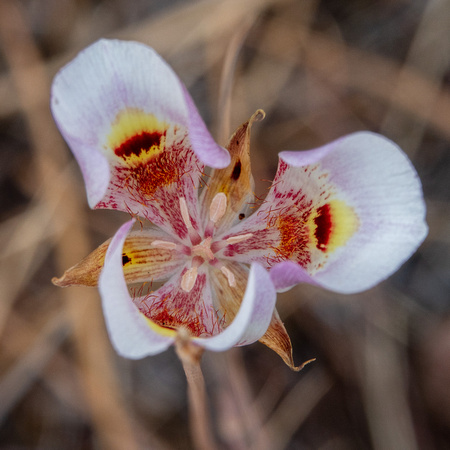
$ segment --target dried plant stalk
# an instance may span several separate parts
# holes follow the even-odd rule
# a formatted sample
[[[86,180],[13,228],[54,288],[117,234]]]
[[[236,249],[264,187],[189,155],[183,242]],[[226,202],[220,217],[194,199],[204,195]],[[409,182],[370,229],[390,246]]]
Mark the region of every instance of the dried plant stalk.
[[[176,348],[176,352],[182,364],[187,379],[188,387],[188,396],[190,423],[191,432],[194,443],[197,449],[202,450],[213,450],[217,448],[212,432],[207,403],[207,397],[205,384],[200,364],[200,362],[203,351],[201,347],[195,346],[181,329],[177,337]]]

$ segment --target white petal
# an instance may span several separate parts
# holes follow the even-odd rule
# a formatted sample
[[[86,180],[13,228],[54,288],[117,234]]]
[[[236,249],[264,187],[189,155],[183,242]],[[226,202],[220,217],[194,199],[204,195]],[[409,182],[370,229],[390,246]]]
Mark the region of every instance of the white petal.
[[[336,198],[346,203],[354,210],[359,222],[358,229],[346,243],[331,253],[326,264],[312,276],[316,282],[329,289],[344,293],[352,293],[368,289],[386,278],[398,269],[416,250],[427,234],[425,215],[426,210],[420,181],[416,172],[410,161],[398,146],[383,136],[368,132],[359,132],[342,138],[314,151],[306,152],[282,152],[279,157],[292,167],[300,168],[314,161],[318,162],[321,171],[328,174],[329,183],[336,187]],[[291,175],[295,180],[295,170]]]
[[[122,264],[122,249],[127,235],[134,221],[129,221],[120,228],[112,240],[105,258],[105,265],[100,277],[99,286],[106,323],[110,338],[114,347],[119,354],[129,359],[137,359],[162,352],[173,343],[174,337],[161,335],[150,328],[148,320],[140,313],[130,297],[124,278]]]
[[[147,217],[153,222],[170,230],[170,214],[158,205],[169,197],[170,202],[176,203],[178,196],[184,196],[189,205],[193,220],[197,222],[197,210],[196,186],[205,164],[215,167],[225,167],[230,159],[228,152],[214,142],[186,89],[177,76],[162,58],[152,49],[140,43],[112,40],[100,40],[83,51],[57,74],[52,85],[51,107],[56,123],[79,163],[85,179],[90,206],[123,210]],[[161,190],[166,191],[164,199],[157,197]],[[176,231],[178,224],[172,227],[172,231]],[[153,202],[153,209],[146,203]],[[174,223],[178,217],[172,217]]]

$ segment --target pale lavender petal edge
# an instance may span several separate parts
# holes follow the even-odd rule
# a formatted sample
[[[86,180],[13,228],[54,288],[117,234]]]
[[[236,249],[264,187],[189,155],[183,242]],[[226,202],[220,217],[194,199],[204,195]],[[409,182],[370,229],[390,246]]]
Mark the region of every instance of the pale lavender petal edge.
[[[184,92],[186,103],[188,109],[189,123],[189,137],[194,151],[202,162],[206,165],[215,168],[222,168],[226,167],[230,164],[231,158],[228,151],[224,148],[216,143],[208,130],[184,84],[182,84]]]
[[[231,159],[227,150],[215,143],[185,86],[169,65],[151,48],[139,42],[101,39],[83,50],[71,61],[59,70],[52,83],[50,104],[53,116],[60,131],[78,161],[85,181],[89,205],[93,208],[104,199],[111,178],[110,163],[102,150],[105,141],[105,137],[118,113],[128,107],[139,109],[151,113],[155,113],[158,118],[183,125],[187,128],[193,151],[205,164],[215,168],[227,167]],[[164,72],[156,84],[152,82],[151,75],[160,71]],[[160,87],[172,84],[173,88],[163,95]],[[142,66],[148,65],[151,60],[153,65],[143,73]]]
[[[300,283],[306,283],[319,286],[320,284],[316,281],[298,264],[292,261],[285,261],[275,265],[270,271],[270,277],[278,293],[279,292],[284,292],[296,285]]]
[[[371,132],[358,132],[343,137],[322,147],[308,151],[288,151],[280,153],[280,157],[290,165],[299,167],[320,162],[321,167],[330,172],[330,181],[339,187],[340,191],[356,209],[363,222],[360,229],[325,269],[311,276],[307,275],[301,267],[289,266],[275,266],[271,273],[277,288],[284,290],[292,285],[288,279],[320,285],[326,289],[349,294],[369,289],[385,279],[398,269],[417,249],[427,235],[428,228],[425,221],[426,211],[420,180],[411,162],[403,151],[394,143],[385,137]],[[373,190],[371,198],[363,198],[361,192],[367,191],[370,183],[379,184],[380,188],[377,196]],[[283,274],[283,268],[291,267]]]
[[[73,139],[66,137],[67,142],[73,150],[73,153],[80,167],[83,177],[85,183],[88,203],[90,208],[94,209],[99,202],[103,199],[111,178],[111,174],[108,162],[102,154],[86,146],[81,143],[75,144]]]
[[[107,329],[112,343],[118,354],[129,359],[138,359],[164,351],[174,342],[174,338],[158,334],[149,327],[144,316],[138,311],[131,298],[123,275],[122,260],[122,251],[125,240],[135,220],[131,220],[120,227],[111,242],[106,255],[104,267],[99,280],[99,287]]]

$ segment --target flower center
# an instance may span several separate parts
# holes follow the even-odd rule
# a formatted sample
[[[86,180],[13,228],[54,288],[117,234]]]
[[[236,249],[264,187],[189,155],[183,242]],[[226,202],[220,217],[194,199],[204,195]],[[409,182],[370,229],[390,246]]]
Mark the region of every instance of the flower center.
[[[227,209],[227,196],[222,192],[215,195],[211,203],[209,213],[209,221],[205,229],[204,238],[194,229],[186,202],[185,198],[181,197],[179,199],[180,212],[184,223],[186,225],[191,243],[190,247],[167,241],[156,240],[151,243],[153,247],[161,248],[171,250],[178,250],[187,255],[191,256],[191,267],[184,272],[181,281],[181,288],[186,292],[190,292],[194,287],[198,274],[198,268],[205,262],[220,270],[225,276],[230,286],[232,287],[236,286],[235,276],[231,270],[223,265],[223,263],[216,258],[215,253],[229,245],[244,241],[252,237],[251,233],[241,235],[231,236],[225,240],[213,241],[214,233],[218,223],[225,214]]]
[[[204,239],[201,243],[192,247],[191,250],[192,255],[201,257],[202,258],[206,261],[212,260],[215,258],[214,254],[211,249],[211,247],[212,237],[207,237],[209,238]]]

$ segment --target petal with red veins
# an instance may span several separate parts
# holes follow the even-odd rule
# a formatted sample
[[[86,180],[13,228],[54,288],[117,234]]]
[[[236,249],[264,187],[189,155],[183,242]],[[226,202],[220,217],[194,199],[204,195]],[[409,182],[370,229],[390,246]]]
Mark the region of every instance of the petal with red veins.
[[[218,351],[222,351],[230,348],[234,346],[241,346],[250,344],[261,338],[265,333],[271,321],[275,306],[276,298],[276,292],[268,272],[261,266],[257,264],[252,264],[250,270],[248,281],[244,296],[240,307],[234,319],[225,330],[214,336],[210,337],[194,339],[198,344],[209,350]]]
[[[225,167],[229,162],[229,155],[226,150],[214,143],[184,86],[169,66],[150,48],[140,43],[111,40],[101,40],[84,50],[57,74],[53,83],[51,105],[53,114],[60,130],[78,161],[84,176],[90,206],[94,208],[107,208],[123,210],[142,216],[183,238],[187,235],[186,227],[178,213],[178,197],[185,197],[195,229],[198,223],[197,200],[197,186],[205,163],[215,167]]]
[[[104,267],[99,280],[99,287],[107,329],[113,345],[119,354],[130,359],[136,359],[162,352],[174,342],[174,336],[170,336],[156,332],[155,328],[145,316],[140,313],[130,297],[123,273],[122,258],[123,246],[128,233],[134,221],[129,221],[122,226],[113,238],[106,254]]]
[[[273,185],[266,199],[258,211],[243,223],[236,226],[224,238],[234,235],[253,233],[251,238],[223,249],[223,257],[245,262],[258,261],[272,267],[284,261],[293,261],[299,264],[302,270],[285,265],[290,270],[285,274],[279,269],[273,276],[273,280],[278,289],[288,289],[293,280],[302,281],[310,280],[329,289],[344,293],[358,292],[369,288],[388,277],[414,252],[426,236],[425,209],[420,181],[411,163],[403,152],[393,143],[384,137],[368,132],[360,132],[342,138],[318,149],[302,152],[281,152],[278,170]]]
[[[208,275],[208,267],[203,265],[198,268],[197,276],[192,289],[188,292],[182,289],[182,278],[189,267],[184,267],[174,275],[160,288],[145,295],[136,295],[134,299],[135,304],[143,314],[153,322],[164,328],[172,330],[183,328],[193,337],[214,335],[222,331],[222,320],[218,318],[217,312],[212,303],[211,290]]]

